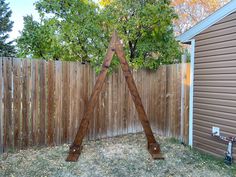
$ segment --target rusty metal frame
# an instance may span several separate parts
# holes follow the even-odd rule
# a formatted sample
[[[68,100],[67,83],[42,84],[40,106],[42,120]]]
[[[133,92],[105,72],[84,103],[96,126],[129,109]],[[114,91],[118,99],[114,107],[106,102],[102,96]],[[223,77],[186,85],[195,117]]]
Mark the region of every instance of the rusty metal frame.
[[[98,100],[99,93],[101,92],[110,64],[114,54],[116,54],[119,59],[125,78],[137,111],[138,113],[139,119],[143,127],[147,140],[149,153],[151,154],[153,159],[164,159],[161,153],[160,145],[156,141],[152,131],[145,111],[139,94],[131,72],[125,57],[125,53],[121,41],[118,36],[116,30],[112,36],[111,42],[110,42],[107,53],[102,66],[102,69],[98,77],[91,96],[88,104],[86,108],[74,141],[70,147],[69,153],[66,161],[75,162],[77,161],[81,153],[82,147],[82,142],[85,135],[87,131],[89,123],[89,120],[92,114],[96,104]]]

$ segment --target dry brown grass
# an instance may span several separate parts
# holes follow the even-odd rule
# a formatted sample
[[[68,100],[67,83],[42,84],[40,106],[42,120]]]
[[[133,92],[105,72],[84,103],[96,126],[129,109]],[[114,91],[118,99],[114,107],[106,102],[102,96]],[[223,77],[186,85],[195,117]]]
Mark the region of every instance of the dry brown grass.
[[[74,176],[93,177],[102,177],[107,176],[122,177],[126,176],[141,177],[188,177],[235,177],[236,167],[234,166],[230,167],[225,165],[224,164],[222,159],[218,160],[210,156],[204,155],[198,152],[190,150],[188,147],[178,144],[175,140],[161,137],[157,137],[162,146],[162,150],[165,156],[165,161],[153,161],[150,156],[146,148],[146,141],[143,134],[138,134],[134,135],[129,135],[115,138],[96,141],[85,142],[84,148],[78,162],[74,163],[65,162],[68,150],[68,145],[65,145],[51,148],[35,149],[31,149],[9,154],[5,160],[3,155],[0,156],[0,176],[17,176],[21,177],[26,176],[32,177],[37,176],[74,177]]]

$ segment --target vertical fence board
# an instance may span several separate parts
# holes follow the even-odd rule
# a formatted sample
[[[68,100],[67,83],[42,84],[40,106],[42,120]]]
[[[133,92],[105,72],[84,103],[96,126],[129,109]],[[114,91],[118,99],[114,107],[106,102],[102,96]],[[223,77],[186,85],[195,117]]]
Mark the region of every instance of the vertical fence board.
[[[81,111],[80,103],[81,101],[81,93],[80,91],[82,86],[81,79],[81,72],[82,70],[79,62],[78,61],[76,66],[77,68],[76,83],[77,81],[76,86],[77,86],[76,91],[76,97],[77,95],[76,100],[76,124],[75,122],[76,126],[76,131],[78,130],[80,124],[81,116],[82,118]],[[78,132],[74,133],[76,134]]]
[[[117,99],[118,85],[118,74],[116,71],[113,78],[113,88],[114,86],[113,90],[114,89],[112,93],[112,98],[113,106],[112,113],[113,111],[113,116],[112,116],[114,120],[114,126],[113,124],[114,130],[113,128],[114,132],[114,136],[117,136],[118,134],[118,122],[119,120],[117,116],[118,98]]]
[[[176,105],[177,103],[176,110],[176,120],[175,118],[176,126],[176,132],[175,137],[176,137],[180,138],[181,130],[180,132],[181,128],[181,66],[179,63],[177,66],[177,74],[176,83],[177,87],[176,88],[177,90],[175,96],[176,94]]]
[[[78,110],[79,108],[78,113],[78,128],[79,126],[79,125],[83,116],[84,112],[85,105],[84,104],[84,78],[85,80],[84,75],[84,70],[85,65],[83,65],[79,64],[79,89],[78,93],[79,91],[79,97],[80,95],[79,99]]]
[[[32,68],[32,89],[31,93],[32,93],[31,97],[32,99],[31,101],[32,105],[31,112],[32,126],[31,124],[32,130],[32,141],[34,145],[38,145],[39,143],[38,133],[39,129],[39,122],[40,118],[39,114],[39,81],[40,83],[39,76],[39,62],[36,60],[35,60],[31,62]]]
[[[190,94],[189,96],[190,82],[190,64],[184,64],[186,65],[185,69],[186,68],[184,84],[185,89],[184,90],[184,141],[187,145],[188,144],[188,140],[189,136],[188,137],[189,129],[189,98]]]
[[[77,131],[76,126],[76,117],[78,116],[76,112],[77,104],[76,106],[77,98],[77,68],[76,64],[72,63],[71,62],[70,75],[70,80],[71,90],[70,94],[71,92],[70,98],[71,98],[70,100],[71,104],[70,108],[71,106],[71,113],[70,118],[71,116],[71,123],[70,121],[71,126],[70,127],[71,131],[71,135],[70,136],[72,142],[74,138]]]
[[[124,98],[122,94],[123,94],[124,90],[124,84],[122,82],[123,78],[123,74],[120,69],[119,72],[120,70],[119,75],[118,81],[119,87],[119,91],[118,96],[119,100],[118,105],[119,103],[118,113],[119,113],[118,115],[120,123],[119,132],[120,136],[121,135],[125,134],[123,132],[125,128],[124,118],[123,115],[123,111],[122,111],[124,106],[123,104],[123,100]]]
[[[108,124],[109,119],[109,115],[108,113],[110,106],[108,103],[109,96],[108,94],[109,88],[108,90],[109,86],[109,77],[107,77],[105,81],[104,90],[104,104],[103,102],[104,106],[103,104],[104,110],[104,124],[103,137],[107,137],[109,135],[107,135],[109,123]]]
[[[173,129],[172,135],[176,136],[174,135],[176,135],[177,127],[176,121],[177,113],[177,105],[176,101],[177,87],[177,81],[176,83],[177,77],[177,66],[175,65],[176,66],[171,66],[172,68],[172,94],[171,92],[172,96],[172,100],[171,105],[172,105],[171,116],[171,129]]]
[[[86,65],[86,75],[85,73],[87,80],[88,78],[88,82],[85,84],[87,84],[88,100],[91,95],[92,91],[92,90],[94,86],[94,83],[91,70],[89,66],[88,68]],[[95,139],[97,138],[92,135],[94,135],[93,131],[95,130],[93,130],[94,124],[94,118],[96,118],[95,116],[91,116],[91,119],[89,125],[88,135],[88,139]],[[100,135],[102,136],[101,132]],[[94,111],[95,113],[95,108]]]
[[[104,138],[105,137],[106,121],[105,116],[105,112],[107,105],[105,105],[106,93],[107,79],[106,79],[103,85],[102,90],[100,96],[101,100],[100,98],[100,104],[101,112],[100,110],[101,114],[101,120],[100,118],[101,122],[101,138]]]
[[[132,113],[131,111],[132,115],[132,128],[133,126],[132,130],[133,128],[132,132],[134,133],[138,132],[138,126],[139,118],[137,114],[137,112],[135,106],[133,102],[133,101],[132,99],[132,103],[134,106],[132,108]],[[134,71],[132,72],[133,76],[137,89],[138,89],[138,80],[139,78],[137,76],[137,71]],[[141,93],[140,95],[140,90],[138,90],[141,98],[142,101],[143,99]],[[147,110],[145,108],[145,110],[147,114]]]
[[[139,89],[140,87],[139,93],[141,97],[142,101],[143,104],[145,102],[143,102],[145,99],[145,92],[146,86],[147,85],[143,84],[144,79],[145,80],[144,76],[145,78],[144,73],[145,75],[144,71],[141,71],[139,72],[136,71],[134,72],[133,73],[140,86]],[[138,128],[137,126],[138,130],[136,131],[140,132],[143,131],[143,128],[137,116],[136,120],[137,124]]]
[[[131,95],[128,87],[126,83],[126,92],[128,92],[128,97],[127,106],[128,118],[127,116],[128,122],[128,133],[132,133],[133,131],[133,122],[132,111],[134,108],[134,103],[133,103]]]
[[[35,92],[36,88],[35,90],[35,83],[37,82],[36,79],[35,75],[36,69],[35,64],[35,60],[32,60],[31,63],[31,100],[30,98],[31,109],[30,113],[31,119],[31,139],[32,141],[30,145],[32,146],[32,145],[36,144],[35,133],[35,129],[36,129],[35,125],[36,121],[34,114],[35,111],[36,113],[35,106],[35,99],[36,101],[35,97],[36,93]]]
[[[133,101],[132,97],[131,95],[130,104],[131,106],[130,111],[131,125],[131,133],[137,132],[136,131],[135,122],[137,121],[138,117],[136,117],[135,112],[136,114],[136,110],[135,105]],[[145,104],[144,106],[145,111],[146,109]],[[136,80],[136,76],[135,78],[134,76],[134,80]],[[135,73],[137,72],[132,72]],[[135,74],[133,75],[135,76]]]
[[[113,76],[109,75],[108,80],[108,89],[107,87],[108,91],[108,106],[109,104],[108,109],[108,120],[107,124],[108,128],[107,129],[107,136],[110,137],[112,136],[112,118],[111,114],[112,110],[112,102],[111,98],[112,94],[112,77]]]
[[[151,73],[150,72],[149,70],[147,73],[147,78],[150,78],[146,80],[150,81],[148,83],[147,98],[147,104],[148,102],[147,106],[148,105],[146,109],[147,111],[148,116],[150,121],[150,125],[153,131],[155,124],[154,126],[154,121],[153,110],[152,112],[154,103],[153,101],[154,93],[154,89],[152,89],[154,80]]]
[[[128,96],[127,107],[128,116],[127,114],[128,124],[128,133],[132,133],[133,131],[133,119],[132,114],[133,106],[134,106],[130,92],[128,87],[126,83],[125,86],[126,84],[126,92],[128,92]]]
[[[94,118],[93,116],[94,121],[94,125],[95,125],[94,129],[95,133],[95,137],[93,138],[97,138],[95,139],[99,138],[100,134],[99,135],[100,122],[99,117],[100,119],[100,114],[99,116],[100,110],[99,103],[100,95],[99,95],[97,103],[94,110]]]
[[[123,126],[121,113],[120,109],[121,111],[121,107],[124,105],[121,105],[121,94],[122,90],[120,89],[122,89],[121,84],[121,78],[122,74],[123,74],[121,69],[118,70],[117,85],[117,104],[118,102],[117,106],[117,110],[118,124],[118,135],[122,135]]]
[[[3,58],[4,68],[3,76],[4,80],[4,120],[4,142],[5,150],[7,150],[14,147],[13,144],[13,134],[12,129],[13,131],[13,126],[12,107],[12,62],[11,58]]]
[[[108,131],[107,129],[109,125],[108,114],[110,104],[109,106],[108,103],[108,97],[107,93],[109,86],[108,79],[109,81],[109,75],[108,75],[104,82],[104,84],[102,88],[101,95],[101,109],[103,117],[102,120],[103,118],[101,125],[101,138],[103,138],[107,137],[107,131]]]
[[[94,109],[93,124],[93,139],[95,139],[97,138],[96,135],[97,137],[96,128],[97,124],[96,126],[96,119],[97,119],[96,115],[97,117],[96,112],[96,108]],[[92,68],[91,67],[91,71],[93,76],[91,83],[90,81],[91,94],[93,89],[93,88],[96,82],[96,74]]]
[[[26,120],[28,125],[27,124],[28,128],[28,140],[26,142],[28,143],[27,146],[32,146],[32,126],[31,128],[32,123],[31,112],[32,106],[31,102],[32,98],[31,96],[32,92],[31,93],[32,87],[32,82],[31,78],[32,80],[31,74],[32,70],[31,72],[31,60],[26,60],[27,62],[27,74],[26,72],[27,76],[27,114],[28,120]]]
[[[69,105],[70,103],[69,110],[69,115],[68,119],[69,117],[68,133],[68,142],[72,142],[73,140],[72,138],[74,129],[73,120],[73,106],[74,102],[73,95],[74,87],[73,89],[74,85],[73,87],[75,77],[73,76],[73,72],[74,68],[73,65],[75,65],[71,62],[68,63],[69,71],[68,69],[69,85],[68,89],[69,95]]]
[[[160,83],[161,85],[160,92],[161,96],[159,96],[161,104],[160,105],[161,110],[160,114],[161,126],[162,135],[168,136],[169,131],[170,131],[168,126],[169,124],[168,118],[167,115],[167,102],[168,97],[167,86],[168,81],[167,74],[167,67],[165,66],[164,65],[161,69]]]
[[[60,61],[56,61],[55,63],[56,67],[55,86],[56,84],[55,89],[55,131],[56,137],[55,135],[56,143],[57,145],[61,144],[61,132],[63,124],[62,123],[62,62]]]
[[[155,88],[154,91],[153,99],[154,99],[153,111],[154,117],[154,123],[152,124],[156,125],[153,130],[156,134],[157,133],[161,132],[160,128],[160,124],[158,120],[160,120],[160,113],[161,107],[160,109],[161,101],[160,95],[161,82],[160,77],[161,79],[160,74],[161,74],[160,69],[154,74],[155,79],[156,78],[153,84],[154,84],[153,87]]]
[[[97,109],[98,113],[97,115],[99,116],[96,117],[97,121],[98,131],[98,138],[102,138],[102,132],[103,120],[102,113],[103,115],[102,108],[103,110],[102,105],[102,89],[101,92],[98,98],[97,106],[98,110]]]
[[[3,117],[3,93],[2,95],[3,91],[2,89],[3,87],[3,79],[2,75],[3,69],[2,67],[3,65],[2,61],[3,63],[3,59],[4,58],[0,57],[0,154],[3,153],[4,147],[4,143],[3,139],[4,135],[4,129],[3,122],[4,124]]]
[[[86,65],[86,78],[88,78],[87,86],[88,98],[89,99],[91,95],[94,84],[92,78],[92,74],[90,69],[91,68]],[[88,135],[88,139],[91,140],[95,139],[95,137],[93,136],[94,116],[91,116],[91,119],[89,125]]]
[[[39,145],[43,145],[46,143],[45,139],[46,135],[46,66],[46,62],[42,60],[39,64],[40,64],[40,94],[39,98],[40,100],[39,102],[40,106],[40,111],[39,130],[38,134],[39,140]]]
[[[14,59],[13,62],[13,81],[14,89],[13,87],[14,92],[13,93],[13,108],[14,116],[13,114],[14,120],[14,146],[17,150],[19,148],[21,139],[20,134],[21,113],[21,95],[22,91],[21,78],[22,75],[21,70],[21,60],[19,59]]]
[[[68,129],[70,124],[69,120],[70,122],[70,91],[69,86],[70,88],[69,75],[69,63],[63,62],[62,69],[63,79],[62,84],[63,82],[63,89],[62,98],[63,96],[62,105],[62,122],[63,128],[62,143],[64,143],[68,142],[69,135],[69,131]]]
[[[48,107],[47,116],[47,144],[51,146],[52,145],[56,143],[54,143],[55,127],[55,71],[54,62],[49,60],[47,70],[48,68],[47,77],[47,83],[48,81],[47,88],[47,94],[48,92],[47,101],[47,109]]]
[[[166,117],[165,121],[166,119],[165,123],[166,127],[165,125],[166,135],[169,136],[170,136],[171,130],[170,120],[171,114],[170,116],[171,112],[171,103],[170,105],[171,97],[171,72],[172,74],[171,68],[170,66],[166,66],[166,72],[167,70],[166,75]]]
[[[23,72],[22,79],[22,91],[23,89],[22,96],[22,131],[22,147],[24,148],[28,147],[29,143],[29,110],[29,77],[28,72],[29,74],[29,64],[30,64],[28,60],[23,60],[22,67],[22,74]]]
[[[120,78],[121,80],[121,84],[120,82],[122,89],[122,91],[120,96],[121,98],[121,103],[119,104],[123,105],[121,107],[121,118],[123,122],[123,129],[122,134],[127,134],[128,130],[127,132],[128,128],[128,123],[127,108],[128,104],[127,106],[128,95],[126,91],[126,84],[123,74],[123,72],[120,77],[122,78]]]
[[[176,66],[171,66],[172,68],[172,85],[171,83],[172,89],[172,99],[171,106],[172,104],[171,115],[171,129],[173,129],[173,133],[171,133],[175,136],[176,135],[177,127],[176,121],[177,111],[176,112],[177,108],[177,105],[175,101],[176,101],[177,87],[177,82],[176,84],[177,76],[177,66],[175,65]]]

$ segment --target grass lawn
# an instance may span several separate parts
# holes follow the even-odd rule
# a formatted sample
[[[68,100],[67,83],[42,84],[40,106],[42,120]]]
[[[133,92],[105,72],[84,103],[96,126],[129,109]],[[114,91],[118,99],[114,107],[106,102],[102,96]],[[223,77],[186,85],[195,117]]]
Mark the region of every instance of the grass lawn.
[[[15,153],[4,154],[0,156],[0,176],[7,177],[17,176],[21,177],[26,176],[31,177],[38,176],[73,177],[77,176],[90,177],[102,177],[106,176],[123,177],[177,177],[236,177],[236,165],[228,166],[223,163],[223,159],[217,159],[211,156],[202,154],[180,144],[176,140],[155,136],[161,144],[161,148],[165,156],[165,160],[157,161],[152,160],[151,157],[146,148],[146,140],[144,134],[135,134],[115,138],[85,142],[83,150],[78,162],[64,162],[68,152],[68,145],[66,145],[50,148],[38,148],[25,150]]]

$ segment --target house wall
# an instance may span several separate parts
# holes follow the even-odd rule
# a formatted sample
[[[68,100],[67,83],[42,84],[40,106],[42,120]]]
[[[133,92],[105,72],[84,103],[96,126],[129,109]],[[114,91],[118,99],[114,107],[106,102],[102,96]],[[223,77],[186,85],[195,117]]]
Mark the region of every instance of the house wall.
[[[223,142],[218,140],[211,136],[212,126],[220,127],[222,134],[228,136],[236,136],[236,12],[235,12],[218,22],[195,37],[196,44],[195,51],[195,63],[194,86],[193,122],[193,146],[198,149],[211,154],[223,157],[227,146]],[[234,158],[236,158],[236,144],[234,150]]]

